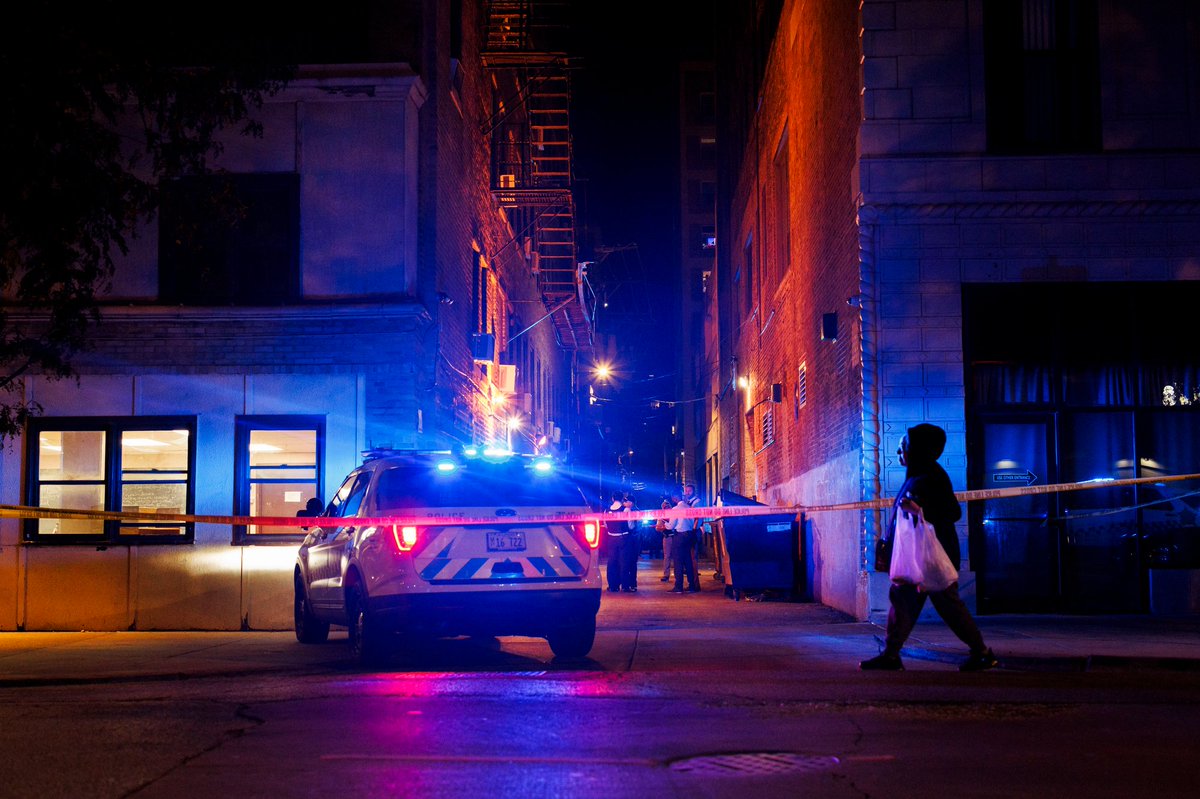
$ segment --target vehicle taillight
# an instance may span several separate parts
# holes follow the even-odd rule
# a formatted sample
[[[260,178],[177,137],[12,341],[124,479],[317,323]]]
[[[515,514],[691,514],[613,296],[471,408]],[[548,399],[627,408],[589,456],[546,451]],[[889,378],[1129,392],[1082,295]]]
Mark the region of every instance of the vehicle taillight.
[[[596,549],[599,545],[599,539],[598,524],[594,522],[585,522],[576,526],[584,542],[592,549]]]
[[[417,541],[419,528],[415,526],[406,526],[392,525],[393,535],[399,551],[404,552],[411,551]]]

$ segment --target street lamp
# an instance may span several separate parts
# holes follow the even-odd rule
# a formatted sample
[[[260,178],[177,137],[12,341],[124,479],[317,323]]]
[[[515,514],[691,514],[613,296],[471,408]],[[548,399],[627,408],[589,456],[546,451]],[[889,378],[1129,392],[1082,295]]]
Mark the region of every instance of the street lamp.
[[[507,418],[506,431],[506,439],[507,447],[510,452],[514,450],[513,445],[513,432],[519,430],[523,424],[523,420],[521,416],[511,416]]]
[[[624,453],[617,456],[618,470],[623,482],[632,485],[632,477],[633,473],[632,464],[632,457],[634,453],[633,449],[629,449]]]

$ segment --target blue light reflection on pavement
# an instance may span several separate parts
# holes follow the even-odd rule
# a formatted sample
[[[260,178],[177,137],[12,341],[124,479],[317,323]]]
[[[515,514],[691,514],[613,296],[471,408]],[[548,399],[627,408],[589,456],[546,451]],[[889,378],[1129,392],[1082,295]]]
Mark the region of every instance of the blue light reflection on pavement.
[[[641,696],[646,697],[665,696],[664,690],[638,682],[623,674],[567,672],[528,671],[524,672],[480,673],[450,672],[391,673],[366,675],[334,683],[338,688],[351,688],[359,695],[405,697],[472,696],[499,696],[517,698],[543,698],[576,697],[592,698]]]

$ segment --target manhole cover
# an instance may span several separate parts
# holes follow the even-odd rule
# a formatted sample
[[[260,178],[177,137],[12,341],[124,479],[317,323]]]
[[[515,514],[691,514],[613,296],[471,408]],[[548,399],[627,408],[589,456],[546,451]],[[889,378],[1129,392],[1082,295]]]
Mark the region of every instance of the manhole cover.
[[[800,772],[808,773],[826,770],[838,764],[838,757],[808,755],[786,752],[759,752],[755,753],[734,753],[699,756],[675,761],[669,765],[673,771],[704,776],[758,776]]]

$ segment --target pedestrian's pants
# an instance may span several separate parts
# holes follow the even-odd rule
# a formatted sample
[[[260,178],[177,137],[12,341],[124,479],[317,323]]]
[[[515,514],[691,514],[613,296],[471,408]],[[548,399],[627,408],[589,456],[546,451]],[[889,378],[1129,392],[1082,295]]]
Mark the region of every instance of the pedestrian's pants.
[[[957,581],[945,590],[933,592],[921,592],[912,584],[892,584],[889,591],[890,608],[888,613],[885,652],[894,655],[898,654],[915,626],[925,602],[926,596],[930,599],[936,611],[959,639],[969,647],[972,653],[982,653],[986,648],[982,635],[968,609],[959,595]]]

